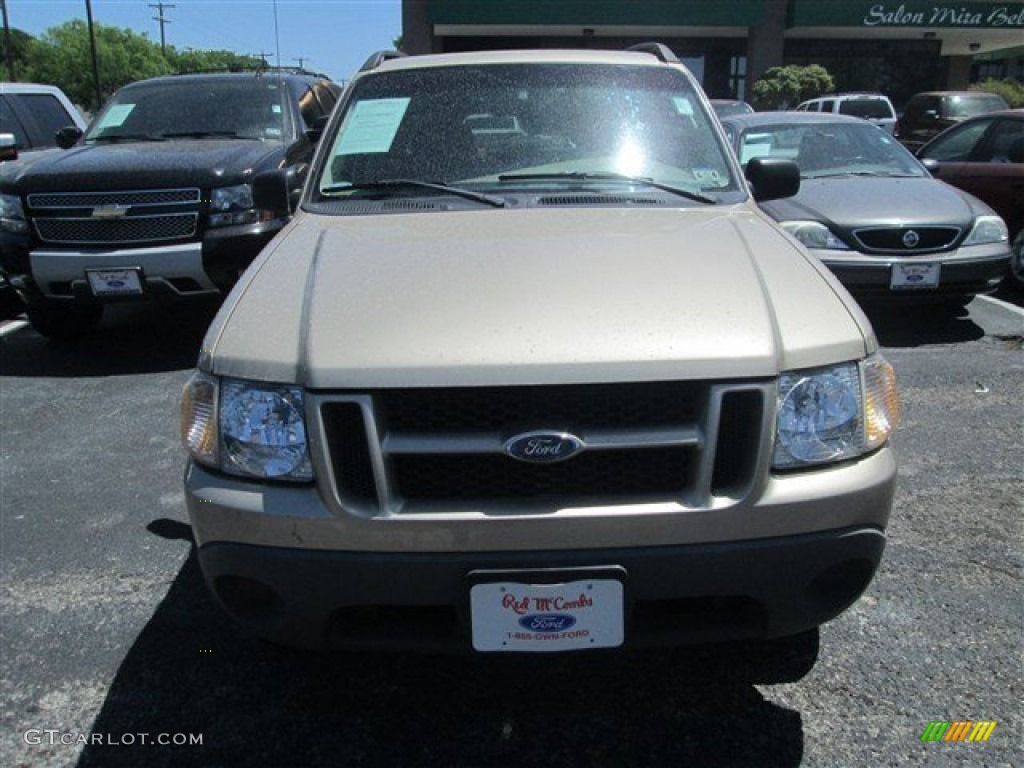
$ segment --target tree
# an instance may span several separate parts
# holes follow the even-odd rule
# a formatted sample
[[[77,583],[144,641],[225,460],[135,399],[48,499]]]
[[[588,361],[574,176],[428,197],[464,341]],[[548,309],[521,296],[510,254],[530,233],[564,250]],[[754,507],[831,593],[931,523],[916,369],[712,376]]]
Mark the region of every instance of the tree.
[[[87,23],[77,19],[47,30],[39,41],[37,69],[37,79],[42,82],[58,85],[74,102],[92,110],[97,109],[91,66],[84,63],[92,61]],[[101,95],[104,100],[119,87],[135,80],[169,73],[171,68],[160,52],[160,48],[146,37],[121,28],[94,24]]]
[[[12,28],[9,30],[11,49],[11,56],[13,61],[16,79],[22,82],[31,82],[36,79],[34,75],[36,62],[39,54],[37,50],[38,42],[34,37],[20,30]],[[0,81],[11,81],[15,79],[8,70],[4,58],[0,56]]]
[[[752,91],[759,108],[785,109],[806,100],[834,90],[834,80],[825,68],[817,64],[806,66],[796,66],[774,67],[767,70],[764,76],[754,84]]]

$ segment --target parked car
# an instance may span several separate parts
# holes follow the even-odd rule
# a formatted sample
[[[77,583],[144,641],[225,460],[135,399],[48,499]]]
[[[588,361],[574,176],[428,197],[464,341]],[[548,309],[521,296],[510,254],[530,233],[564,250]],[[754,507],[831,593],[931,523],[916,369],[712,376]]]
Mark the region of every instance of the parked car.
[[[715,113],[720,117],[736,114],[745,114],[754,112],[753,106],[746,102],[741,100],[723,99],[712,99],[710,103]]]
[[[804,101],[796,107],[796,111],[821,112],[849,115],[867,120],[891,134],[894,133],[897,120],[896,112],[889,98],[883,94],[873,93],[843,93],[829,95]]]
[[[71,127],[85,131],[86,121],[78,110],[61,90],[55,86],[30,83],[6,83],[0,83],[0,160],[7,160],[57,146],[57,134],[60,129]]]
[[[925,298],[947,307],[963,305],[975,295],[996,289],[1010,260],[1007,226],[989,206],[971,195],[938,181],[893,137],[856,118],[832,114],[777,112],[727,118],[724,124],[741,163],[745,164],[758,157],[794,159],[800,167],[801,189],[795,197],[763,203],[761,208],[823,261],[857,298],[896,301]]]
[[[632,51],[549,50],[373,57],[351,82],[328,126],[294,220],[259,257],[216,316],[183,397],[182,438],[191,456],[184,483],[204,580],[227,613],[258,635],[306,646],[549,652],[800,633],[841,613],[867,587],[882,555],[896,472],[888,437],[899,417],[894,379],[865,315],[824,267],[755,208],[754,201],[792,194],[800,182],[793,162],[759,158],[747,165],[753,196],[698,84],[668,48],[650,43]],[[257,205],[286,196],[285,174],[272,170],[253,180]],[[516,125],[498,140],[480,124]]]
[[[67,151],[47,155],[33,162],[0,165],[0,263],[27,304],[28,319],[39,333],[55,339],[76,338],[98,325],[104,305],[113,301],[182,300],[222,296],[291,214],[287,201],[270,210],[253,205],[251,178],[262,170],[287,167],[290,187],[297,194],[311,161],[315,140],[341,89],[325,78],[302,72],[260,72],[164,76],[129,84],[114,95],[85,132],[63,130],[61,140]]]
[[[1024,134],[1024,108],[1010,111],[996,112],[970,118],[948,129],[918,150],[917,156],[928,164],[933,174],[947,183],[971,193],[991,206],[1006,222],[1015,256],[1011,264],[1010,277],[1020,285],[1024,285],[1024,277],[1021,273],[1021,263],[1024,258]]]
[[[909,101],[897,122],[895,135],[908,149],[915,150],[943,131],[968,117],[1008,109],[1006,101],[997,94],[980,91],[934,91],[915,94]]]

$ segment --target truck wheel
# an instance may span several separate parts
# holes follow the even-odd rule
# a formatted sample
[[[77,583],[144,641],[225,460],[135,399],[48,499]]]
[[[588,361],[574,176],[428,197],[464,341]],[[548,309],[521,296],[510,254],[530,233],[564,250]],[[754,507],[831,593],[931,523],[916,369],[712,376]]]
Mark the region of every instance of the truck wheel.
[[[36,331],[47,338],[57,341],[71,341],[81,339],[95,330],[101,320],[103,312],[103,305],[83,305],[44,303],[27,307],[26,312],[29,322]]]

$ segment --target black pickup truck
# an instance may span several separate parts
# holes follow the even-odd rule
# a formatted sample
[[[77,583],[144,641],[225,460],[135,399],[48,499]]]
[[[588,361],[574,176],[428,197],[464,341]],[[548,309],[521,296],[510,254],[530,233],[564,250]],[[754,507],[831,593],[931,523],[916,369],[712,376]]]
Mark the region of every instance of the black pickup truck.
[[[291,211],[259,209],[252,200],[251,179],[263,170],[286,169],[294,196],[298,196],[320,132],[341,91],[340,86],[317,74],[268,70],[259,72],[176,75],[135,82],[117,91],[85,132],[69,128],[58,133],[62,150],[0,166],[0,265],[27,306],[27,317],[38,332],[53,339],[72,339],[93,331],[100,321],[105,303],[119,301],[196,299],[221,296],[286,221]]]

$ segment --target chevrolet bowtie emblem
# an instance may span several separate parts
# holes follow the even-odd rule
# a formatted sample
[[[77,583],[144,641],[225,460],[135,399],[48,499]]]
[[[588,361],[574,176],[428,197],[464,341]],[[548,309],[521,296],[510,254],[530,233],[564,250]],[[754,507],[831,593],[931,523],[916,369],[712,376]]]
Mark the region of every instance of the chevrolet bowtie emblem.
[[[125,217],[130,209],[130,206],[124,205],[119,205],[115,204],[96,207],[93,209],[92,218],[108,219]]]

